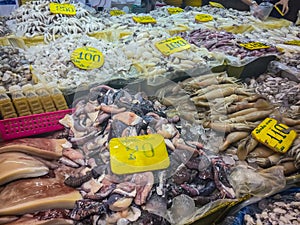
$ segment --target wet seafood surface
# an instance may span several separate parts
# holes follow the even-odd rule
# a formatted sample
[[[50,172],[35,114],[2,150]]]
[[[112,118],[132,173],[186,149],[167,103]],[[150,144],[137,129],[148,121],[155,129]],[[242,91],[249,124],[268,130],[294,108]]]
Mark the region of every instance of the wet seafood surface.
[[[291,80],[287,77],[277,76],[270,73],[262,74],[259,78],[255,80],[253,79],[248,82],[250,82],[249,87],[254,88],[257,93],[262,95],[269,99],[272,103],[278,107],[281,112],[289,112],[291,116],[295,118],[295,119],[299,119],[299,112],[297,108],[299,108],[300,100],[300,83],[294,80]]]
[[[7,27],[6,22],[7,18],[3,17],[1,17],[0,20],[0,37],[3,37],[11,33],[11,30]]]
[[[270,55],[278,55],[279,53],[275,47],[276,46],[271,46],[268,48],[253,50],[249,50],[239,45],[242,44],[251,42],[255,42],[257,40],[253,39],[237,38],[237,36],[229,32],[223,31],[217,31],[206,29],[199,29],[197,30],[189,31],[181,34],[181,36],[191,43],[199,47],[203,47],[207,48],[211,52],[218,52],[223,53],[227,56],[227,60],[232,63],[240,65],[247,63],[254,58]],[[235,57],[236,59],[231,58]]]
[[[203,148],[202,144],[197,141],[197,133],[191,133],[187,121],[177,115],[167,116],[164,106],[160,104],[158,100],[142,92],[137,92],[132,89],[115,89],[101,84],[91,89],[88,97],[79,101],[76,106],[73,114],[62,119],[61,123],[69,130],[69,143],[85,156],[86,165],[82,167],[82,172],[74,176],[70,176],[65,180],[65,184],[78,188],[83,196],[83,200],[77,201],[76,205],[71,214],[71,218],[77,221],[87,221],[91,223],[98,221],[105,223],[117,224],[123,221],[145,224],[151,223],[168,224],[178,224],[185,223],[200,208],[211,202],[214,202],[223,198],[230,199],[235,199],[235,192],[226,178],[232,165],[225,162],[223,158]],[[156,134],[163,135],[170,160],[170,165],[167,169],[129,174],[119,175],[112,173],[109,147],[111,138],[127,137],[139,135]],[[185,211],[179,210],[183,203],[186,207]]]
[[[10,86],[15,85],[17,84],[21,86],[31,82],[32,78],[32,74],[30,70],[30,63],[31,61],[26,59],[24,50],[10,46],[0,46],[0,85],[5,87],[8,90]]]
[[[274,196],[270,198],[264,199],[255,204],[255,206],[249,206],[248,212],[244,216],[243,224],[247,225],[262,224],[269,224],[273,225],[278,224],[300,224],[299,211],[300,199],[299,192],[295,191],[296,192],[288,193],[281,193]]]
[[[130,76],[130,70],[132,65],[132,61],[128,60],[124,53],[120,51],[113,43],[111,43],[86,36],[76,35],[71,35],[59,39],[50,43],[49,45],[40,45],[29,48],[26,52],[26,57],[32,59],[34,72],[41,81],[45,83],[54,82],[57,84],[60,89],[72,89],[74,90],[81,85],[104,81],[111,80],[115,77],[117,78],[123,74]],[[85,46],[93,47],[101,51],[105,58],[104,60],[104,64],[100,69],[86,70],[77,68],[71,61],[71,55],[74,50],[80,47],[84,47]]]
[[[18,36],[23,36],[31,38],[40,35],[44,36],[44,40],[47,42],[56,39],[56,35],[61,36],[73,34],[89,34],[94,32],[103,30],[105,27],[101,22],[101,20],[98,20],[94,17],[78,3],[72,3],[76,8],[76,15],[72,16],[60,14],[53,14],[50,12],[49,3],[57,1],[38,0],[40,1],[28,2],[18,8],[10,15],[10,19],[9,23],[10,27],[14,32]],[[67,1],[64,3],[68,3]]]

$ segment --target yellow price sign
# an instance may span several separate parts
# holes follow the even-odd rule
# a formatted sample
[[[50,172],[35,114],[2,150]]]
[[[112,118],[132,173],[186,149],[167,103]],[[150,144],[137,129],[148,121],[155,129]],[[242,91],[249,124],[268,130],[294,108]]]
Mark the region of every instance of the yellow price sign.
[[[117,16],[126,14],[124,11],[120,10],[111,10],[110,13],[111,16]]]
[[[167,10],[169,14],[175,14],[180,13],[185,11],[181,8],[177,7],[170,7],[172,8],[168,8]]]
[[[219,8],[225,8],[222,4],[215,2],[210,1],[209,4],[211,6]]]
[[[148,135],[136,136],[116,138],[112,138],[109,143],[110,155],[110,161],[112,172],[116,174],[127,174],[141,172],[163,169],[169,167],[170,161],[167,150],[164,140],[163,136],[156,134],[152,134]]]
[[[283,124],[279,124],[277,120],[270,118],[266,118],[263,122],[258,125],[252,132],[252,136],[258,141],[263,144],[277,152],[284,153],[289,149],[297,135],[296,131],[291,129],[287,126]]]
[[[134,16],[132,17],[135,22],[144,24],[149,23],[156,23],[156,20],[151,16]]]
[[[56,14],[72,15],[76,15],[76,9],[74,5],[69,4],[65,4],[55,3],[52,2],[49,4],[50,12]]]
[[[155,43],[156,48],[163,54],[165,55],[169,55],[173,53],[185,50],[190,48],[191,47],[189,43],[187,41],[180,37],[176,36],[176,37],[169,38],[165,40]]]
[[[291,45],[293,45],[300,46],[300,40],[292,40],[284,42],[284,44]]]
[[[208,14],[199,14],[195,16],[195,21],[198,22],[205,22],[212,21],[214,19],[213,16],[212,16]]]
[[[79,68],[87,70],[101,67],[104,63],[104,57],[102,53],[98,49],[91,47],[81,47],[83,48],[78,48],[73,51],[71,55],[71,61]]]
[[[254,50],[263,49],[270,48],[270,46],[264,44],[259,42],[251,42],[247,43],[239,44],[241,46],[249,50]]]

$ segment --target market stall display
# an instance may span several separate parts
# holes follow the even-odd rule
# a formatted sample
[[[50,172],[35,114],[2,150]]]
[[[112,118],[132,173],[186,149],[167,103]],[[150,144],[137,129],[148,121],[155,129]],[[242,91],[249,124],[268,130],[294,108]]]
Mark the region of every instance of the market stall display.
[[[24,50],[10,46],[0,46],[1,53],[0,60],[1,79],[0,84],[1,85],[6,88],[7,92],[9,88],[9,87],[13,85],[18,85],[22,86],[28,83],[31,83],[33,78],[32,79],[32,74],[30,70],[30,61],[26,59]]]
[[[208,6],[179,8],[164,6],[148,13],[130,14],[106,12],[92,13],[80,4],[62,5],[44,0],[23,4],[3,24],[1,42],[1,69],[0,77],[1,93],[17,110],[9,115],[20,114],[17,118],[0,120],[0,124],[11,120],[9,135],[21,127],[14,120],[23,125],[28,118],[32,126],[19,130],[9,137],[0,129],[3,140],[33,135],[55,130],[62,130],[40,136],[0,142],[0,191],[0,196],[3,202],[0,208],[0,223],[11,224],[51,224],[55,223],[72,224],[190,224],[223,209],[227,209],[252,196],[263,198],[283,190],[286,186],[299,182],[300,155],[299,146],[299,64],[299,28],[284,20],[269,19],[262,21],[245,12]],[[232,66],[241,67],[252,66],[253,61],[272,56],[267,72],[259,76],[250,73],[242,77],[236,76],[222,68]],[[259,216],[245,215],[249,224],[266,220],[266,211]],[[15,93],[22,93],[21,103],[32,101],[22,114]],[[277,220],[288,221],[281,208],[270,214],[279,213]],[[34,117],[44,119],[51,114],[43,115],[42,110],[58,116],[45,122]],[[67,105],[62,95],[71,95],[74,102]],[[52,107],[46,110],[46,102],[50,98]],[[221,69],[218,73],[210,72],[216,68]],[[289,219],[297,221],[292,214]],[[219,218],[211,218],[215,223]],[[42,96],[42,90],[48,93]]]

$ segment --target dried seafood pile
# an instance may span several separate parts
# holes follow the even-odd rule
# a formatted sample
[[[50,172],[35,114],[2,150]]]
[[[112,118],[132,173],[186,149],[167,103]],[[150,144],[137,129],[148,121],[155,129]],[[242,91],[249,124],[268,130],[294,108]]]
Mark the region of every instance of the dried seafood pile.
[[[193,45],[188,49],[184,51],[174,53],[168,56],[164,56],[155,46],[155,43],[171,37],[169,34],[163,31],[158,31],[157,29],[153,30],[140,30],[135,33],[131,36],[123,39],[121,41],[120,47],[124,52],[128,59],[138,63],[146,70],[146,76],[150,77],[162,75],[167,72],[178,71],[184,71],[188,72],[190,70],[200,68],[208,69],[223,63],[222,57],[218,58],[215,54],[210,53],[204,48],[199,48]]]
[[[276,44],[280,44],[286,41],[294,40],[300,38],[300,29],[298,26],[294,26],[289,26],[276,29],[265,29],[257,28],[254,30],[249,32],[245,32],[241,34],[236,34],[238,38],[239,37],[246,38],[259,41],[262,42],[275,45]]]
[[[67,186],[63,183],[66,176],[73,172],[69,167],[64,166],[59,160],[61,156],[68,157],[74,157],[78,155],[77,151],[70,149],[65,149],[61,146],[66,143],[66,139],[26,138],[3,143],[0,144],[0,155],[1,159],[0,166],[1,170],[0,175],[0,183],[1,187],[0,192],[1,203],[0,210],[0,216],[1,224],[36,224],[47,223],[74,224],[69,217],[70,210],[74,207],[75,201],[81,199],[81,194],[75,189]]]
[[[32,75],[30,69],[30,63],[25,57],[25,53],[22,49],[16,48],[9,46],[0,46],[0,85],[4,86],[8,91],[9,86],[15,85],[17,84],[21,86],[28,83],[32,81]]]
[[[272,117],[294,129],[299,133],[299,120],[290,118],[285,114],[281,114],[276,110],[274,105],[262,95],[256,94],[254,88],[249,88],[237,83],[236,78],[228,77],[226,73],[221,73],[217,74],[211,74],[199,76],[195,78],[190,78],[181,82],[180,86],[186,91],[197,108],[198,118],[198,122],[213,132],[207,133],[210,137],[205,144],[209,145],[212,150],[216,152],[224,152],[236,156],[236,160],[245,161],[256,167],[260,167],[267,168],[278,164],[284,166],[286,175],[297,171],[296,164],[298,164],[298,160],[299,153],[296,149],[298,148],[298,140],[296,140],[290,150],[286,154],[276,153],[272,150],[262,145],[252,137],[251,132],[258,124],[268,117]],[[177,97],[177,104],[184,104],[185,99],[178,98],[178,89],[165,87],[161,96],[164,96],[165,101],[171,101]],[[185,112],[188,113],[188,107]]]
[[[251,42],[251,40],[243,39],[238,39],[234,34],[224,31],[217,31],[206,29],[197,29],[199,30],[194,30],[190,32],[181,33],[181,36],[189,42],[199,47],[203,47],[207,48],[211,52],[218,52],[223,53],[228,56],[232,56],[238,59],[233,60],[231,57],[227,57],[229,61],[237,61],[241,60],[245,61],[252,59],[254,57],[260,57],[268,55],[274,55],[279,53],[276,48],[277,47],[272,47],[254,50],[251,51],[246,49],[239,45],[244,43]],[[252,41],[256,39],[252,39]]]
[[[76,10],[76,15],[72,16],[60,14],[51,14],[49,7],[49,3],[53,1],[43,0],[36,1],[30,1],[18,8],[11,14],[10,19],[11,29],[19,36],[23,36],[31,38],[40,35],[44,35],[44,40],[47,42],[53,40],[55,40],[56,36],[75,34],[89,34],[103,30],[105,27],[102,23],[102,21],[90,15],[88,11],[83,8],[79,3],[75,4]]]
[[[300,83],[292,80],[286,77],[284,78],[280,76],[276,76],[269,73],[260,75],[259,79],[251,79],[249,82],[249,87],[255,89],[255,92],[267,98],[273,104],[279,108],[280,112],[285,112],[289,113],[290,117],[297,119],[299,119],[300,99]]]
[[[129,76],[133,76],[130,71],[132,63],[118,47],[111,43],[86,36],[76,35],[68,35],[70,36],[63,37],[47,45],[40,45],[29,48],[26,52],[26,58],[33,60],[33,70],[42,82],[48,83],[53,81],[57,83],[58,87],[63,90],[68,89],[74,89],[83,84],[88,84],[96,82],[102,82],[113,79],[114,77],[118,78],[123,75]],[[74,50],[80,47],[84,47],[85,46],[93,47],[101,51],[105,58],[104,61],[104,65],[98,69],[88,70],[83,70],[76,67],[71,61],[71,55]]]
[[[300,222],[299,214],[300,198],[300,193],[295,192],[293,193],[285,193],[287,194],[281,193],[276,195],[271,198],[261,200],[261,201],[255,204],[256,208],[253,206],[249,206],[247,212],[244,216],[244,225],[267,224],[299,224]]]
[[[107,86],[101,85],[91,89],[88,97],[81,100],[76,104],[74,113],[70,116],[68,115],[60,121],[69,129],[70,143],[85,155],[86,166],[80,167],[81,172],[74,176],[70,176],[64,181],[68,186],[79,188],[84,200],[78,200],[71,214],[71,218],[81,223],[116,224],[180,224],[192,216],[197,211],[197,207],[209,207],[207,204],[218,199],[227,198],[235,198],[235,193],[227,179],[227,175],[232,165],[225,162],[223,158],[203,148],[203,145],[195,140],[195,134],[191,133],[190,129],[184,125],[184,120],[177,115],[167,117],[164,111],[166,107],[162,105],[152,96],[148,96],[143,92],[138,92],[128,89],[117,90]],[[171,165],[166,169],[130,174],[118,175],[111,172],[110,151],[110,140],[114,138],[151,134],[161,134],[166,144]],[[69,165],[75,167],[81,166],[70,160]],[[134,159],[135,153],[130,155]]]
[[[7,19],[3,17],[1,17],[0,20],[0,37],[3,37],[11,33],[11,30],[7,27],[6,22]]]

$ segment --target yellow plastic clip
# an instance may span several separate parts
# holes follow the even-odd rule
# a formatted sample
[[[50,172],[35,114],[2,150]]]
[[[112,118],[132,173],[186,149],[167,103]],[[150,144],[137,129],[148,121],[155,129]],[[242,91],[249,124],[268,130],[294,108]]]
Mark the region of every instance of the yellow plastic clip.
[[[277,11],[278,11],[281,16],[284,16],[284,14],[275,4],[274,6]]]

